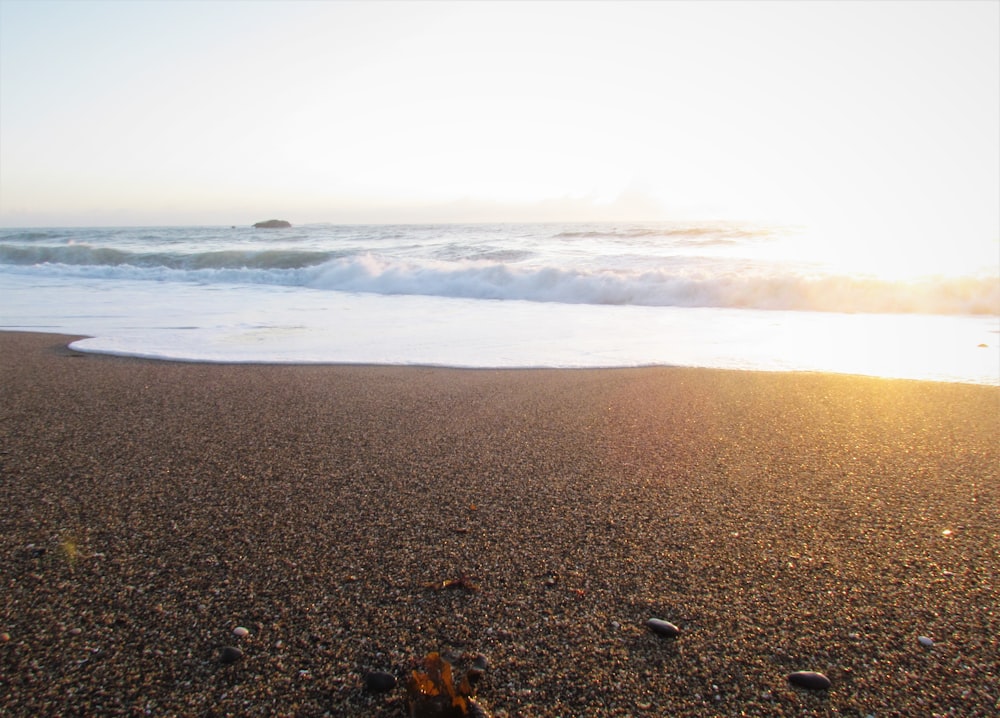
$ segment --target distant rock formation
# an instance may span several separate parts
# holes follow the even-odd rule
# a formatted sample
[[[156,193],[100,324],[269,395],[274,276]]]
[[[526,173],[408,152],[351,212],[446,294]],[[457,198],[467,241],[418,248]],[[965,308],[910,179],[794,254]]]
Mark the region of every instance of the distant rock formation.
[[[275,219],[271,219],[264,221],[258,222],[253,225],[254,228],[265,228],[270,229],[285,228],[289,228],[292,226],[288,221]]]

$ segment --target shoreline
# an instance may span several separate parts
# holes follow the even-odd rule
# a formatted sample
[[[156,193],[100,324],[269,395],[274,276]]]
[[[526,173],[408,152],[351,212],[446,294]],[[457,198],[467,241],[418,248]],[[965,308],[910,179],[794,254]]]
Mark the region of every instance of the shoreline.
[[[478,696],[493,716],[919,714],[991,715],[998,705],[1000,611],[1000,387],[813,373],[794,374],[672,367],[601,369],[461,369],[403,366],[199,363],[119,357],[74,351],[62,335],[0,332],[0,546],[0,574],[5,582],[0,623],[0,711],[9,714],[325,715],[405,716],[403,689],[377,695],[364,690],[364,673],[383,670],[402,680],[432,650],[464,663],[480,653],[490,662]],[[821,671],[834,683],[828,692],[794,688],[784,676],[796,670]],[[654,616],[681,628],[677,639],[663,639],[644,626]],[[244,657],[230,666],[217,660],[221,646],[238,645]]]
[[[328,361],[230,360],[200,359],[124,353],[110,351],[75,348],[70,345],[79,341],[96,338],[88,335],[68,335],[56,332],[39,332],[55,336],[62,336],[68,338],[67,349],[85,355],[111,357],[115,358],[185,364],[200,364],[237,367],[244,366],[300,366],[323,367],[374,367],[424,369],[451,371],[519,372],[528,371],[602,371],[676,369],[789,375],[796,376],[821,376],[826,375],[890,381],[907,381],[940,384],[957,384],[973,386],[1000,388],[1000,376],[995,380],[977,380],[954,378],[926,378],[828,371],[816,369],[776,369],[717,367],[676,364],[648,364],[592,366],[473,366],[426,363],[376,363],[360,361]],[[0,329],[0,333],[36,333]]]

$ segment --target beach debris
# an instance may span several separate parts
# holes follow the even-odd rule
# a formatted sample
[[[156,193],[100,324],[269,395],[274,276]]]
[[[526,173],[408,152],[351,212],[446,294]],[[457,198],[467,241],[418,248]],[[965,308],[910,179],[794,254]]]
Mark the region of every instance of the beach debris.
[[[654,633],[667,637],[677,637],[680,633],[680,629],[672,623],[658,618],[651,618],[647,620],[645,625]]]
[[[788,682],[795,686],[812,690],[828,690],[832,685],[830,679],[822,673],[810,671],[799,671],[789,674],[787,677]]]
[[[933,647],[935,644],[934,640],[930,637],[921,635],[917,639],[920,645],[927,648]]]
[[[219,661],[223,664],[229,665],[237,662],[242,659],[243,653],[239,648],[227,645],[221,648],[219,655]]]
[[[467,674],[456,688],[454,682],[451,664],[436,652],[431,652],[423,659],[424,670],[413,670],[407,682],[406,689],[411,718],[489,718],[485,710],[473,700],[474,693],[473,682]],[[486,670],[476,668],[477,664],[484,667],[489,664],[484,657],[477,657],[473,665],[473,670]]]
[[[234,635],[239,638],[243,638],[247,637],[250,633],[248,629],[242,626],[238,626],[232,630]]]
[[[381,671],[372,671],[365,674],[364,679],[365,688],[370,692],[375,693],[384,693],[390,691],[395,688],[397,684],[397,680],[395,676],[389,673]]]
[[[475,582],[477,577],[467,575],[463,573],[456,578],[447,579],[440,581],[436,581],[425,583],[423,587],[438,591],[449,589],[461,589],[471,593],[479,590],[479,586]]]

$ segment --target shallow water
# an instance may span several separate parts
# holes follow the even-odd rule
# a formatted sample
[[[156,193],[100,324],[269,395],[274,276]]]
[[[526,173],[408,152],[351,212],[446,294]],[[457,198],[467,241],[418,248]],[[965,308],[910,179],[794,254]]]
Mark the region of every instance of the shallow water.
[[[277,231],[228,228],[0,230],[0,328],[90,334],[74,346],[80,350],[193,361],[382,363],[482,367],[591,367],[678,365],[778,371],[821,371],[1000,385],[1000,318],[994,310],[1000,290],[989,272],[971,276],[893,281],[835,270],[831,265],[791,258],[789,232],[764,226],[660,225],[471,225],[340,227],[321,225]]]

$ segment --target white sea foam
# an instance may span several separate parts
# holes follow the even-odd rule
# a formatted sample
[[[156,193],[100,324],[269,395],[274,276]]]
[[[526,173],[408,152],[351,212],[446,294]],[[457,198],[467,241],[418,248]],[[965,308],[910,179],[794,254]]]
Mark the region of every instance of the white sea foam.
[[[273,248],[227,248],[196,252],[136,251],[76,244],[41,246],[4,243],[0,245],[0,269],[37,277],[233,284],[259,284],[366,293],[579,304],[735,308],[782,310],[883,313],[994,314],[1000,312],[1000,284],[995,277],[948,277],[900,281],[819,271],[814,267],[736,258],[707,258],[682,255],[652,259],[643,254],[606,256],[598,266],[588,266],[577,258],[498,248],[465,248],[462,254],[475,256],[444,260],[433,257],[396,256],[368,251]],[[491,258],[504,253],[516,259],[501,261]]]
[[[1000,384],[1000,281],[993,273],[905,282],[844,274],[830,267],[774,257],[774,231],[732,226],[529,226],[305,227],[286,233],[223,228],[0,230],[0,327],[93,334],[80,348],[124,354],[204,361],[363,362],[465,366],[621,366],[675,364],[753,369],[834,371]]]
[[[1000,306],[1000,283],[988,278],[955,278],[904,282],[843,276],[765,273],[758,265],[745,264],[727,267],[718,261],[710,274],[701,267],[695,272],[679,261],[668,267],[651,270],[621,269],[584,269],[474,261],[450,262],[417,262],[391,261],[371,255],[331,260],[308,273],[307,286],[341,291],[564,303],[574,304],[736,308],[783,310],[881,313],[994,314]]]

